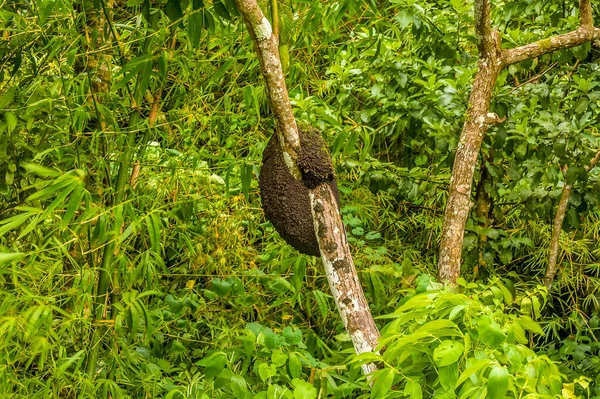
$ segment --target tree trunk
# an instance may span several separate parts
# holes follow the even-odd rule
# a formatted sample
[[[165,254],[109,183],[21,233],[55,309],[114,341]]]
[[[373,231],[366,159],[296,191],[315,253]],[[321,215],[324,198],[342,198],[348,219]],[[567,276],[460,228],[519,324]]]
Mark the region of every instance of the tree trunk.
[[[568,208],[568,204],[572,189],[572,185],[568,184],[565,182],[556,212],[552,232],[550,243],[549,259],[544,279],[544,285],[549,289],[556,274],[557,268],[557,261],[559,249],[559,240],[565,215]]]
[[[544,284],[549,290],[555,277],[557,270],[557,266],[559,247],[560,234],[562,229],[564,218],[568,209],[568,204],[571,194],[573,186],[565,181],[555,216],[552,233],[550,241],[550,246],[548,262],[544,278]],[[595,167],[600,159],[600,151],[598,151],[590,162],[584,169],[588,172]]]
[[[499,118],[494,114],[488,114],[489,107],[495,83],[502,66],[500,59],[500,34],[496,31],[491,31],[490,24],[490,4],[488,0],[479,0],[475,5],[476,28],[479,44],[480,58],[478,62],[478,70],[473,86],[469,101],[468,111],[458,145],[450,183],[448,200],[445,213],[438,264],[438,275],[440,280],[454,286],[460,274],[460,265],[465,226],[472,204],[470,196],[474,172],[482,141],[490,123],[497,122]]]
[[[308,187],[315,230],[324,267],[336,305],[346,329],[350,335],[357,354],[373,351],[376,347],[379,334],[363,292],[350,252],[336,199],[328,184],[324,183],[314,188]],[[237,6],[246,24],[254,43],[263,75],[265,79],[278,136],[286,165],[291,174],[299,181],[302,177],[297,162],[300,143],[297,125],[291,107],[279,57],[277,37],[273,33],[270,25],[255,0],[236,0]],[[373,364],[363,365],[363,373],[375,371],[377,367]]]
[[[500,50],[501,39],[498,31],[491,29],[491,6],[489,0],[476,0],[474,7],[475,28],[480,56],[478,64],[478,68],[469,101],[467,115],[457,149],[450,185],[443,226],[438,263],[438,278],[445,283],[454,286],[460,274],[461,257],[465,225],[472,206],[471,197],[471,188],[475,167],[483,138],[490,124],[502,122],[495,114],[488,113],[494,86],[499,73],[504,68],[514,63],[531,59],[562,49],[573,47],[600,38],[600,29],[593,27],[591,0],[580,0],[580,27],[575,31],[545,39],[512,49]]]
[[[490,180],[490,176],[485,164],[486,162],[482,159],[480,167],[480,178],[476,190],[476,202],[475,200],[476,213],[480,228],[486,229],[491,225],[490,214],[491,205],[490,196],[486,189],[486,185]],[[478,264],[474,267],[473,274],[474,279],[479,278],[481,269],[485,267],[484,249],[488,238],[487,234],[483,233],[479,234],[478,247]]]
[[[380,335],[372,316],[361,286],[358,277],[349,248],[344,228],[336,201],[329,185],[322,184],[310,192],[313,219],[325,272],[336,304],[343,323],[352,340],[356,353],[372,352],[376,347]],[[372,363],[362,365],[365,374],[375,371],[377,367]]]

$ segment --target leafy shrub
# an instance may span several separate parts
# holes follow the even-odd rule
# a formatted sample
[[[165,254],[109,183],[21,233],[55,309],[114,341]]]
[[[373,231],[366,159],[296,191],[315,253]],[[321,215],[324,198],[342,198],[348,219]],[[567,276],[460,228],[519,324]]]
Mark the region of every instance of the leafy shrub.
[[[544,330],[524,310],[514,307],[514,294],[508,285],[499,280],[490,286],[471,284],[462,292],[435,289],[437,284],[422,278],[421,288],[392,314],[388,316],[391,320],[383,329],[380,343],[385,349],[382,355],[365,354],[356,358],[360,362],[380,362],[384,367],[375,373],[372,398],[408,397],[412,399],[427,397],[440,398],[455,398],[554,397],[558,395],[575,398],[575,382],[581,387],[586,388],[589,380],[585,377],[569,382],[556,363],[545,354],[534,351],[531,347],[534,337],[544,335]]]

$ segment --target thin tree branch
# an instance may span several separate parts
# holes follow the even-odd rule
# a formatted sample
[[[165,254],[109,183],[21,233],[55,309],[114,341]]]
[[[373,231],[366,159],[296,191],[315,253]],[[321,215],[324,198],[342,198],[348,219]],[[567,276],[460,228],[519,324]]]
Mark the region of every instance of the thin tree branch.
[[[301,179],[301,175],[297,165],[297,161],[300,144],[297,125],[293,114],[279,57],[278,44],[278,38],[274,35],[270,24],[255,0],[236,0],[236,4],[241,15],[254,42],[262,72],[266,82],[267,91],[275,121],[278,138],[283,150],[284,159],[291,174],[297,179]]]
[[[549,289],[555,277],[557,270],[557,262],[559,249],[560,235],[565,216],[568,209],[569,201],[573,187],[573,185],[569,184],[565,181],[555,216],[552,233],[550,241],[550,248],[548,262],[544,279],[544,285]],[[600,150],[598,150],[595,155],[584,168],[588,172],[595,167],[600,159]],[[563,167],[563,174],[566,175],[567,167]]]
[[[495,45],[493,41],[493,37],[491,33],[491,6],[489,0],[476,0],[474,6],[474,10],[475,30],[480,54],[490,53]]]
[[[544,39],[525,45],[516,48],[504,50],[502,56],[502,63],[503,67],[523,61],[529,60],[556,51],[566,49],[581,45],[600,38],[600,29],[586,26],[582,26],[577,29],[568,33]]]
[[[589,0],[579,0],[580,20],[580,26],[584,27],[593,28],[593,19],[591,1]]]
[[[544,278],[544,285],[549,289],[557,271],[557,262],[559,247],[560,235],[565,216],[568,208],[568,204],[573,186],[565,182],[555,215],[550,243],[549,260]]]
[[[516,63],[538,57],[556,51],[575,47],[600,38],[600,28],[594,28],[593,21],[592,9],[590,0],[579,0],[580,21],[580,25],[578,29],[561,35],[554,36],[511,49],[504,50],[502,54],[502,63],[503,67]]]

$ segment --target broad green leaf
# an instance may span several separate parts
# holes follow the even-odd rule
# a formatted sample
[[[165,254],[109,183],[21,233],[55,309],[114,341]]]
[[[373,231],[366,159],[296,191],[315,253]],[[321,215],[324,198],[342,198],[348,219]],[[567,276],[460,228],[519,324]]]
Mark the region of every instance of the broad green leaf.
[[[443,367],[439,367],[438,370],[439,381],[445,391],[452,391],[459,377],[458,364],[454,363]]]
[[[385,368],[379,372],[375,373],[373,377],[375,381],[372,388],[370,399],[380,399],[385,397],[391,387],[394,380],[394,374],[393,370],[389,368]]]
[[[231,16],[240,16],[239,10],[237,8],[237,4],[236,6],[235,0],[225,0],[225,4]]]
[[[13,101],[15,93],[17,86],[12,86],[7,89],[0,97],[0,110],[3,109],[7,108]]]
[[[172,23],[180,24],[181,23],[180,19],[184,16],[181,8],[180,0],[168,0],[164,8],[165,13],[168,17]]]
[[[187,29],[188,39],[193,48],[198,48],[200,41],[202,30],[204,26],[203,10],[199,9],[194,9],[188,18],[188,24]]]
[[[212,34],[216,33],[215,32],[215,27],[216,29],[214,18],[211,13],[208,9],[204,9],[203,12],[204,23],[204,27]]]
[[[480,340],[487,345],[493,348],[498,346],[506,340],[506,336],[502,330],[495,321],[494,321],[488,316],[481,316],[476,320],[477,328],[478,335]]]
[[[302,330],[298,329],[295,329],[289,326],[288,326],[283,329],[282,334],[282,335],[284,339],[287,344],[292,345],[302,346]]]
[[[457,388],[470,377],[477,374],[480,371],[492,363],[490,359],[483,359],[475,362],[468,367],[462,372],[455,385],[455,388]]]
[[[573,166],[569,167],[565,175],[565,180],[567,184],[572,185],[575,183],[580,175],[584,174],[584,170],[582,167],[578,166]]]
[[[197,365],[205,368],[205,374],[206,378],[211,378],[215,377],[220,374],[225,366],[227,359],[226,354],[222,352],[216,352],[200,360],[195,363]]]
[[[423,397],[423,391],[421,385],[419,381],[413,380],[407,380],[404,390],[404,395],[410,399],[422,399]]]
[[[437,367],[442,367],[447,366],[456,362],[462,355],[464,351],[464,346],[459,342],[455,341],[445,340],[438,346],[434,349],[433,354],[433,360]]]
[[[516,321],[523,329],[545,336],[545,334],[543,330],[539,324],[533,320],[528,316],[521,316],[521,317],[516,320]]]
[[[6,111],[5,113],[4,111],[4,118],[6,122],[8,129],[9,132],[11,132],[16,128],[18,121],[17,117],[14,113],[10,111]]]
[[[231,16],[228,10],[221,0],[214,0],[213,3],[213,7],[215,11],[216,14],[220,17],[226,20],[231,20]]]
[[[288,367],[289,373],[292,379],[301,377],[302,368],[302,365],[296,354],[292,352],[288,356]]]
[[[316,399],[318,392],[316,388],[311,384],[307,382],[303,381],[299,379],[295,379],[291,381],[294,386],[293,397],[295,399]]]
[[[265,363],[264,362],[259,365],[258,370],[259,375],[262,381],[265,382],[269,380],[269,379],[277,374],[277,369],[276,365]]]
[[[243,398],[248,390],[246,380],[241,376],[234,374],[231,377],[231,388],[236,398]]]
[[[272,352],[271,359],[272,364],[279,368],[285,364],[288,358],[289,357],[285,354],[280,351],[282,350],[276,350]]]
[[[507,368],[498,365],[494,365],[491,370],[489,375],[487,384],[488,394],[490,399],[504,399],[505,396],[508,389],[508,382],[509,373]]]
[[[224,297],[229,294],[233,287],[231,283],[229,281],[218,279],[220,278],[214,278],[212,281],[212,291],[214,291],[220,297]]]

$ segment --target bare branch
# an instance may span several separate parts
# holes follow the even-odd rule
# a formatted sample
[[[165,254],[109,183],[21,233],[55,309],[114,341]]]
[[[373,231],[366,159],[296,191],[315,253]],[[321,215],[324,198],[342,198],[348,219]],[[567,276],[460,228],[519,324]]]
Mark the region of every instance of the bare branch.
[[[560,235],[564,218],[566,214],[573,186],[565,181],[555,216],[550,244],[550,248],[548,262],[544,279],[545,286],[549,289],[555,277],[558,268],[557,264],[559,248]],[[588,172],[595,167],[600,159],[600,150],[598,150],[593,158],[591,159],[589,164],[583,168]],[[563,169],[563,174],[566,175],[567,168],[566,165]]]
[[[591,160],[589,164],[585,166],[585,170],[589,172],[589,171],[595,167],[600,160],[600,150],[598,150],[594,157]]]
[[[558,35],[515,48],[503,51],[502,58],[502,63],[504,67],[519,62],[529,60],[559,50],[571,48],[600,38],[600,29],[591,27],[586,27],[582,26],[576,30],[562,35]]]
[[[491,11],[490,0],[476,0],[474,6],[474,11],[475,31],[477,38],[480,54],[486,54],[491,52],[495,45],[491,31]]]
[[[584,27],[593,28],[593,21],[592,8],[590,0],[579,0],[580,18],[580,25]]]
[[[297,165],[297,156],[300,145],[297,125],[291,107],[279,56],[277,36],[274,35],[270,24],[255,0],[236,0],[236,4],[244,20],[255,45],[262,73],[266,81],[266,86],[276,125],[278,138],[283,149],[284,159],[291,174],[297,179],[301,179],[301,175]]]

